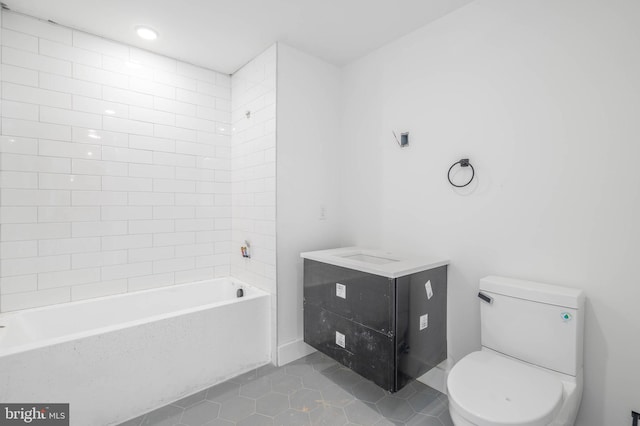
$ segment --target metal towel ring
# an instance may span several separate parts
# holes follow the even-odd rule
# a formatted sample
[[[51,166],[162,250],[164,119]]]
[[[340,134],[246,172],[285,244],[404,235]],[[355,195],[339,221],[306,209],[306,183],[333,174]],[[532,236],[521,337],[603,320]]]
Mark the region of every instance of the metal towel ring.
[[[475,175],[475,171],[473,166],[470,164],[469,159],[462,159],[452,164],[448,171],[448,175],[447,175],[449,183],[453,186],[459,188],[465,187],[469,185],[473,180]],[[451,172],[454,167],[459,164],[462,167],[470,167],[472,171],[472,175],[468,182],[462,185],[458,185],[452,182],[451,177]]]

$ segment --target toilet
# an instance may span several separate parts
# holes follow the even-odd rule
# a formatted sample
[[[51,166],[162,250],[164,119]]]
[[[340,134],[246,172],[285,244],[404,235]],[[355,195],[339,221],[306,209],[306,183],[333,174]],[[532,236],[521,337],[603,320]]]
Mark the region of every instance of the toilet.
[[[574,424],[582,396],[583,382],[583,337],[585,296],[581,290],[495,276],[490,276],[480,280],[481,328],[481,350],[467,355],[452,368],[447,379],[447,386],[451,418],[455,426],[505,426],[509,425],[528,426],[570,426]]]

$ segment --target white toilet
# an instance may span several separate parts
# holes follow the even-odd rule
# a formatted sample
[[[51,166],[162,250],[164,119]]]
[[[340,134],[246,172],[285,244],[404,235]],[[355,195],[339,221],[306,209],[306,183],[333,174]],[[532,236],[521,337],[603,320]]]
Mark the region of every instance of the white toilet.
[[[505,426],[509,425],[528,426],[569,426],[574,424],[582,396],[583,378],[583,351],[584,293],[580,290],[494,276],[489,276],[480,280],[481,316],[481,351],[471,353],[458,362],[450,371],[447,381],[450,413],[455,426]]]

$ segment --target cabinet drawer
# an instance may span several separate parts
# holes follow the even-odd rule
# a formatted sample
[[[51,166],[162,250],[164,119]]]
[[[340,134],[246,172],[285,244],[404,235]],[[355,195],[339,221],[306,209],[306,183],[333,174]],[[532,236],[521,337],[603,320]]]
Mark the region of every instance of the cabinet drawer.
[[[304,341],[354,371],[377,384],[386,390],[395,391],[395,349],[394,338],[347,319],[316,305],[305,303],[304,310]],[[342,334],[344,340],[338,337],[337,333]]]
[[[390,334],[394,328],[395,316],[394,312],[395,302],[395,280],[350,269],[305,259],[304,264],[304,297],[305,303],[323,308],[338,315],[386,334]]]

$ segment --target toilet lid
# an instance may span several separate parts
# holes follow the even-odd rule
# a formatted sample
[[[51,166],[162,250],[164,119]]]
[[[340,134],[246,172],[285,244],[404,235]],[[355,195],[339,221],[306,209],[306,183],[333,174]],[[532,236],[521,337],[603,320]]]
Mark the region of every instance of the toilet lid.
[[[464,418],[479,426],[509,425],[528,426],[546,426],[554,418],[562,403],[563,386],[560,380],[552,374],[495,353],[480,351],[469,354],[454,366],[449,374],[447,383],[450,403]]]

